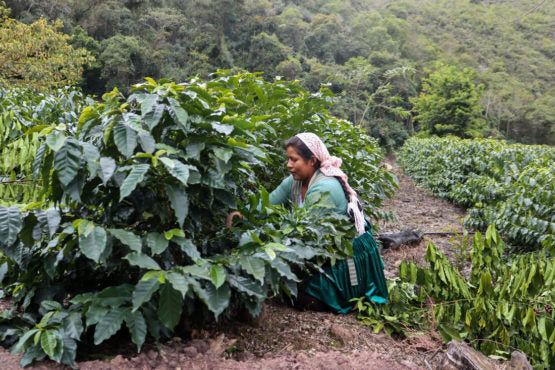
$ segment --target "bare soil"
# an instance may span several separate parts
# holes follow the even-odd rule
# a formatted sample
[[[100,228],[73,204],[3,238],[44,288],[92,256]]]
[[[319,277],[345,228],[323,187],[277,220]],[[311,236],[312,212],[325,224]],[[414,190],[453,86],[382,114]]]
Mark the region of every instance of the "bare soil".
[[[75,363],[81,369],[312,369],[424,369],[436,367],[442,356],[443,344],[436,333],[416,333],[408,338],[394,338],[382,333],[374,334],[371,328],[362,325],[357,321],[355,313],[344,315],[323,312],[299,311],[275,300],[270,300],[266,305],[263,313],[256,323],[221,322],[200,332],[193,332],[192,337],[186,340],[176,337],[158,347],[152,344],[144,345],[142,354],[136,354],[130,345],[113,346],[102,359]],[[380,232],[396,232],[409,228],[430,232],[462,231],[460,221],[464,216],[464,210],[445,201],[436,198],[424,190],[415,186],[414,182],[395,165],[394,170],[399,179],[400,186],[394,198],[386,202],[383,208],[399,215],[395,222],[380,222],[377,226]],[[430,241],[437,245],[450,259],[455,258],[456,252],[448,243],[452,236],[434,235],[415,245],[403,245],[382,251],[387,277],[395,276],[400,262],[406,260],[422,264],[424,260],[426,245]],[[0,348],[0,369],[18,369],[21,355],[10,355],[8,350]],[[64,366],[48,361],[33,364],[32,369],[65,369]],[[388,159],[389,164],[393,164],[393,159]]]

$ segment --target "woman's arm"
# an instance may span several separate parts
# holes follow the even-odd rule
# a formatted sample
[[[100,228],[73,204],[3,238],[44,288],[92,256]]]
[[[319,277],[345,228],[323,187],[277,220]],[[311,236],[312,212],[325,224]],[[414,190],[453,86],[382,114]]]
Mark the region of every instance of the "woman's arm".
[[[286,205],[290,201],[291,191],[292,185],[294,180],[292,174],[285,179],[281,183],[276,189],[271,192],[269,196],[270,200],[270,204],[275,205]]]

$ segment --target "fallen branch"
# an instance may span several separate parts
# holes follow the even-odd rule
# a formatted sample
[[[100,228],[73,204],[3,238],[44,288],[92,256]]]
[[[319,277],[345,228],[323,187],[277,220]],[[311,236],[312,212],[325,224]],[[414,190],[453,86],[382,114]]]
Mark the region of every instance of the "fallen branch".
[[[423,232],[419,230],[405,229],[398,233],[385,233],[376,235],[377,239],[381,241],[384,249],[385,249],[403,244],[417,243],[421,241],[424,235],[459,235],[463,232],[458,233],[456,232]],[[473,234],[476,232],[468,232],[468,234]]]

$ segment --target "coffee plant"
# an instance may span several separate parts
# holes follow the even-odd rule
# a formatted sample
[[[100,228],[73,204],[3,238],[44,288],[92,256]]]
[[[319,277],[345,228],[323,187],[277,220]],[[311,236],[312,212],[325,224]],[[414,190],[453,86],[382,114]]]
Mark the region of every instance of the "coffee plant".
[[[348,122],[329,116],[325,108],[332,99],[328,91],[310,95],[296,83],[281,81],[267,83],[253,74],[231,75],[223,71],[207,82],[194,79],[182,84],[149,79],[135,87],[127,98],[115,90],[103,96],[103,101],[83,108],[78,118],[65,125],[51,124],[37,151],[32,166],[33,181],[44,185],[44,201],[22,207],[0,205],[0,277],[3,295],[13,298],[13,308],[0,314],[0,340],[15,353],[23,351],[22,366],[46,357],[71,366],[79,349],[101,344],[116,334],[129,336],[139,352],[146,340],[158,340],[224,316],[230,318],[242,310],[256,317],[268,295],[295,296],[299,279],[353,253],[350,240],[357,234],[346,216],[334,214],[325,193],[311,195],[322,198],[316,208],[287,210],[280,206],[270,206],[267,188],[274,188],[284,177],[285,159],[283,141],[295,132],[312,131],[322,136],[331,152],[344,158],[347,173],[373,217],[381,201],[393,192],[397,182],[391,173],[377,167],[382,155],[374,140]],[[245,216],[230,229],[224,228],[226,214],[237,209]]]
[[[388,281],[389,303],[378,307],[362,300],[357,301],[358,316],[362,323],[372,326],[375,332],[400,333],[408,336],[417,331],[437,331],[446,343],[453,339],[466,341],[482,352],[495,358],[507,358],[514,349],[525,352],[535,368],[544,369],[552,368],[555,363],[555,260],[542,254],[525,254],[509,260],[504,255],[505,244],[493,226],[489,226],[484,237],[479,233],[475,234],[471,253],[472,267],[469,277],[463,276],[453,264],[430,242],[427,247],[426,260],[430,267],[420,267],[412,263],[401,263],[398,277]]]
[[[43,93],[30,90],[14,88],[16,89],[0,89],[0,204],[8,206],[13,205],[22,205],[44,199],[41,184],[33,183],[32,166],[36,153],[42,142],[42,138],[55,128],[62,131],[71,130],[73,122],[76,122],[84,106],[93,104],[92,99],[86,98],[78,90],[70,89],[61,89],[52,94]],[[47,145],[57,145],[50,135]]]
[[[537,248],[542,246],[548,253],[555,254],[555,151],[554,147],[513,144],[486,139],[462,140],[454,137],[449,138],[409,139],[399,153],[399,160],[405,171],[417,181],[423,184],[435,194],[468,208],[468,212],[465,221],[466,226],[484,230],[489,224],[495,224],[496,228],[512,243],[527,248]]]

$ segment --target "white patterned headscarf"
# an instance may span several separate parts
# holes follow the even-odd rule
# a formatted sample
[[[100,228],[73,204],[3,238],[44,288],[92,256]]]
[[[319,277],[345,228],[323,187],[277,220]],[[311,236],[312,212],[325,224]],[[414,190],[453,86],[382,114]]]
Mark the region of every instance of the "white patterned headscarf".
[[[359,234],[362,235],[365,231],[365,219],[356,193],[348,184],[348,177],[340,168],[342,161],[339,157],[331,156],[325,145],[317,135],[309,132],[305,132],[296,135],[310,150],[314,155],[321,162],[319,170],[326,176],[330,176],[337,177],[343,184],[349,194],[348,199],[347,214],[351,214],[354,219],[355,226]]]

